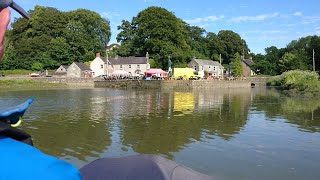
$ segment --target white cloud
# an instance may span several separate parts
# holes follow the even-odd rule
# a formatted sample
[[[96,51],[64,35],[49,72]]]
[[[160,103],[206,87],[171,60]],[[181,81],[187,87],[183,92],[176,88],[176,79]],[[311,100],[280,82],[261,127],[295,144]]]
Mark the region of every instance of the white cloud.
[[[278,26],[290,28],[291,27],[297,26],[297,24],[292,24],[294,23],[290,24],[281,24]]]
[[[278,17],[281,14],[277,13],[272,13],[274,14],[262,14],[254,16],[243,16],[233,17],[230,19],[229,20],[229,21],[234,22],[250,21],[261,21],[266,19]]]
[[[318,23],[316,22],[320,21],[320,16],[304,16],[303,19],[303,24],[307,24]]]
[[[289,31],[277,30],[251,30],[253,31],[248,31],[244,33],[257,34],[277,34],[286,33]]]
[[[190,24],[200,23],[207,22],[212,22],[220,20],[224,18],[224,16],[222,15],[220,16],[209,16],[200,18],[196,18],[187,20],[183,20],[186,22]]]
[[[105,12],[101,13],[101,16],[110,20],[111,19],[116,17],[120,17],[120,14],[116,12],[114,12],[108,11],[110,12]]]
[[[303,15],[302,12],[296,12],[292,15],[297,16],[302,16]]]

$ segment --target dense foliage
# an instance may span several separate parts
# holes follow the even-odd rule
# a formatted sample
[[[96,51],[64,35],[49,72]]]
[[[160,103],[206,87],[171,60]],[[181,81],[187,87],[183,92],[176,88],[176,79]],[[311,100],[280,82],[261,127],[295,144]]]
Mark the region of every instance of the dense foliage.
[[[36,6],[34,10],[30,12],[30,19],[28,20],[21,18],[16,19],[12,24],[12,28],[7,32],[6,39],[6,53],[0,65],[0,69],[27,69],[38,70],[41,68],[55,68],[62,64],[71,64],[72,61],[87,61],[93,59],[96,51],[104,51],[105,45],[109,40],[111,35],[109,22],[96,13],[85,9],[79,9],[67,12],[62,12],[54,8],[48,7]]]
[[[202,28],[195,26],[191,26],[175,16],[172,12],[160,7],[150,7],[140,12],[139,12],[137,16],[132,18],[131,22],[123,20],[121,25],[117,27],[120,31],[116,39],[122,44],[118,50],[118,54],[122,56],[143,56],[148,52],[153,59],[154,59],[157,66],[166,68],[169,56],[175,67],[185,67],[188,62],[194,57],[205,59],[211,59],[219,61],[221,55],[225,64],[231,63],[230,62],[235,53],[248,53],[249,50],[244,40],[235,32],[228,30],[221,30],[217,35],[211,32],[207,32]]]
[[[307,71],[295,70],[291,70],[293,71],[288,71],[278,76],[276,76],[272,77],[268,83],[268,85],[275,86],[280,86],[290,94],[296,95],[297,94],[301,94],[311,96],[316,95],[320,95],[320,86],[319,75],[315,72]]]
[[[242,76],[242,66],[241,64],[240,57],[239,53],[234,53],[236,54],[232,57],[231,62],[231,71],[233,76],[238,77]]]
[[[300,40],[294,40],[288,44],[285,48],[278,49],[277,47],[273,46],[269,47],[265,49],[266,53],[265,55],[260,54],[254,55],[256,54],[251,54],[255,62],[254,69],[261,74],[274,75],[278,75],[284,72],[297,69],[304,70],[313,70],[313,51],[315,51],[315,70],[318,71],[320,70],[320,36],[308,36],[298,39]]]

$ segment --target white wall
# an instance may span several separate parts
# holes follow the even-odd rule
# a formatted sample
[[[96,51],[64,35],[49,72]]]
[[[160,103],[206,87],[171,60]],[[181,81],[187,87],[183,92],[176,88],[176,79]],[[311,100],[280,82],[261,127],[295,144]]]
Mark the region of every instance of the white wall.
[[[90,64],[90,68],[94,73],[94,77],[96,77],[100,75],[106,75],[105,68],[106,64],[105,63],[100,57],[96,57]]]
[[[140,70],[140,74],[144,74],[147,70],[147,66],[149,65],[145,64],[134,64],[128,65],[130,64],[125,64],[124,66],[123,64],[121,69],[121,66],[121,65],[109,65],[109,72],[111,73],[116,70],[123,70],[128,72],[131,73],[132,76],[137,76],[140,75],[135,73],[138,69]]]

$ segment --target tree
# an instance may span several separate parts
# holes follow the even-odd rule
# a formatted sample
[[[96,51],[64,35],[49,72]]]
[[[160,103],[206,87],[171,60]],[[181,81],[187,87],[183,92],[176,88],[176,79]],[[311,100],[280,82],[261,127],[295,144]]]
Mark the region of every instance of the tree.
[[[193,56],[203,59],[210,59],[209,55],[208,40],[206,37],[207,33],[204,29],[197,26],[189,26],[187,23],[186,25],[188,32],[187,41],[190,46],[191,47]]]
[[[233,75],[234,76],[238,77],[242,76],[242,71],[241,58],[239,54],[240,53],[235,53],[232,59],[231,60],[231,72]]]
[[[223,49],[223,45],[220,40],[218,36],[215,34],[211,32],[209,32],[206,37],[206,38],[208,42],[208,47],[209,55],[210,59],[217,60],[215,61],[220,61],[220,55],[222,52],[224,48]],[[226,61],[225,63],[227,63]]]
[[[186,64],[188,59],[191,59],[192,54],[191,49],[186,40],[188,35],[188,31],[183,21],[175,16],[174,14],[161,7],[150,7],[140,12],[139,12],[137,16],[132,18],[131,22],[123,20],[121,25],[117,28],[122,31],[117,36],[118,43],[121,42],[121,46],[118,51],[121,55],[130,56],[144,56],[148,52],[153,59],[163,68],[167,66],[167,57],[170,55],[174,65],[182,64]]]
[[[224,62],[228,64],[231,60],[235,53],[241,54],[243,55],[248,54],[249,50],[250,51],[245,41],[240,36],[240,35],[230,30],[222,30],[218,32],[217,38],[219,39],[217,42],[217,46],[220,46],[219,52],[224,60]],[[241,53],[245,52],[244,53],[244,54]]]
[[[14,69],[31,69],[40,63],[44,68],[53,69],[62,64],[69,64],[75,60],[89,60],[94,58],[95,52],[104,52],[105,46],[109,40],[111,35],[109,21],[101,17],[98,13],[84,9],[80,9],[68,12],[61,12],[55,8],[39,6],[35,6],[34,10],[30,12],[30,19],[26,20],[22,18],[15,19],[11,26],[13,27],[8,32],[6,37],[9,50],[11,55],[7,57],[0,67],[3,69],[7,69],[9,64],[14,64]]]

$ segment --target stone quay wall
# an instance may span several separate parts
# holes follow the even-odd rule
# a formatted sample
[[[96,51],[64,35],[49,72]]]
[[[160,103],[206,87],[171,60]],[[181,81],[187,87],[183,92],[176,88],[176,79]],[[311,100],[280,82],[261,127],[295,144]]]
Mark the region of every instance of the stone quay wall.
[[[251,86],[251,82],[246,80],[234,80],[230,81],[226,80],[120,80],[116,81],[95,81],[94,83],[94,87],[109,88],[122,88],[145,89],[196,89],[217,88],[221,89],[232,88],[250,88]]]
[[[43,81],[51,83],[64,84],[71,86],[79,87],[81,86],[90,87],[94,87],[94,81],[98,79],[88,78],[66,78],[44,77],[33,77],[35,78],[30,78],[28,79]]]

